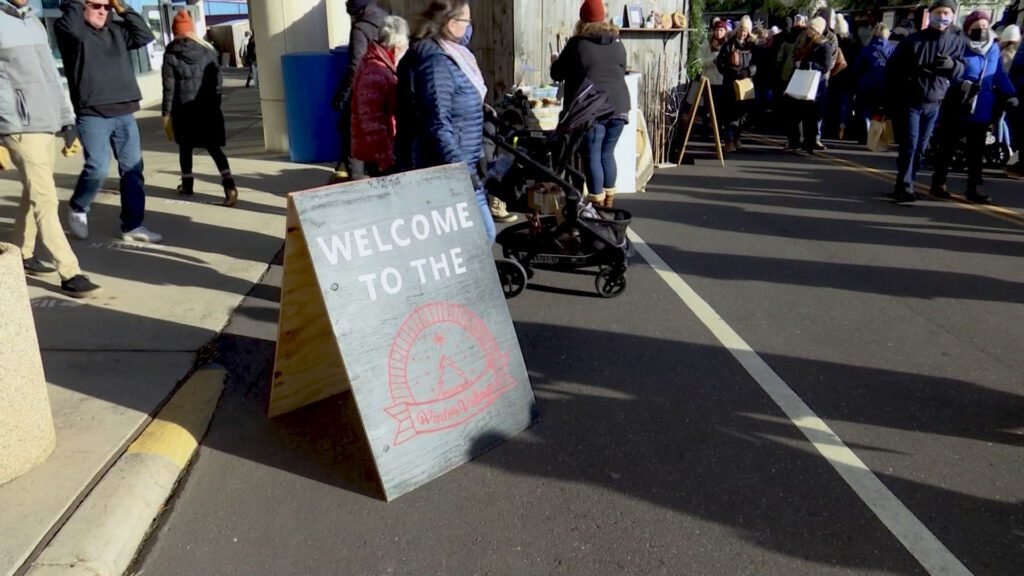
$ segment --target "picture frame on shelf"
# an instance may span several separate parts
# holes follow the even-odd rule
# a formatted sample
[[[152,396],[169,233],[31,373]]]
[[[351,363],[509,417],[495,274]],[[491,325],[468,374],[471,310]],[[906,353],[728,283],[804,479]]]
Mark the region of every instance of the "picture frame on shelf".
[[[642,6],[639,4],[627,4],[624,9],[625,13],[624,18],[624,23],[627,28],[642,28],[644,24],[644,18]]]

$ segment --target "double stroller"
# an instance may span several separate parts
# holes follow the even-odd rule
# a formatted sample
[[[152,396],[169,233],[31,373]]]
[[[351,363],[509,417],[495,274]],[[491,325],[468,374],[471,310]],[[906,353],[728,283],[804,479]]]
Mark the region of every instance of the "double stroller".
[[[595,288],[600,297],[614,298],[626,289],[626,271],[632,250],[626,235],[631,216],[626,210],[597,207],[585,202],[582,194],[584,178],[572,165],[580,144],[594,121],[610,115],[611,107],[605,96],[589,85],[584,85],[563,113],[557,129],[550,136],[523,128],[518,113],[500,115],[490,107],[485,108],[485,160],[487,168],[483,181],[486,191],[506,203],[508,210],[525,214],[525,221],[506,228],[497,235],[496,241],[501,247],[504,259],[497,261],[498,272],[506,298],[515,297],[524,290],[537,269],[569,272],[596,267]]]

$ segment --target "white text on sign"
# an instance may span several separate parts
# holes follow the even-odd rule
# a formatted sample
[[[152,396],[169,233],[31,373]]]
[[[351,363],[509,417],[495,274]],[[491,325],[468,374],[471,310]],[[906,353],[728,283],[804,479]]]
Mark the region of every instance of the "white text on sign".
[[[474,226],[468,202],[460,202],[453,205],[407,218],[398,218],[385,225],[374,225],[345,231],[327,238],[320,236],[316,237],[317,244],[331,265],[336,265],[342,261],[348,262],[378,254],[408,247],[415,242],[451,234]],[[467,272],[461,248],[453,248],[439,255],[413,260],[408,265],[421,285],[444,280]],[[371,301],[376,301],[382,292],[388,295],[398,294],[403,289],[404,277],[403,272],[394,267],[388,267],[378,272],[360,275],[357,280],[365,286]]]

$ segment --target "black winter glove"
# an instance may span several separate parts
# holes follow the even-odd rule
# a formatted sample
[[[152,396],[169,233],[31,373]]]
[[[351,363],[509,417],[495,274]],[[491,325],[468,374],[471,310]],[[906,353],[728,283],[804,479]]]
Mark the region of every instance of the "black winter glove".
[[[61,133],[65,148],[71,148],[75,141],[79,139],[79,131],[76,126],[73,124],[62,127]]]
[[[930,66],[936,74],[947,74],[953,72],[955,65],[953,59],[945,55],[939,55],[931,62]]]
[[[749,69],[742,69],[738,72],[737,77],[740,79],[745,79],[750,78],[751,74]]]
[[[61,134],[64,144],[61,151],[62,155],[66,157],[70,157],[77,154],[81,149],[82,147],[79,140],[79,131],[75,125],[68,125],[62,128]]]

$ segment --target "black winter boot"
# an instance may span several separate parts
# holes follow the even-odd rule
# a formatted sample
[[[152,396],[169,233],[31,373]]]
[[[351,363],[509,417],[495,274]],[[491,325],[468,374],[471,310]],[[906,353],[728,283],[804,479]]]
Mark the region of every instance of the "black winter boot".
[[[177,187],[177,191],[179,195],[188,196],[192,196],[194,193],[194,177],[190,176],[182,177],[181,184]]]
[[[981,192],[977,185],[969,184],[965,196],[968,201],[980,204],[987,204],[991,202],[991,197]]]
[[[948,199],[953,198],[949,192],[946,184],[940,184],[933,181],[929,193],[932,197],[943,199]]]

